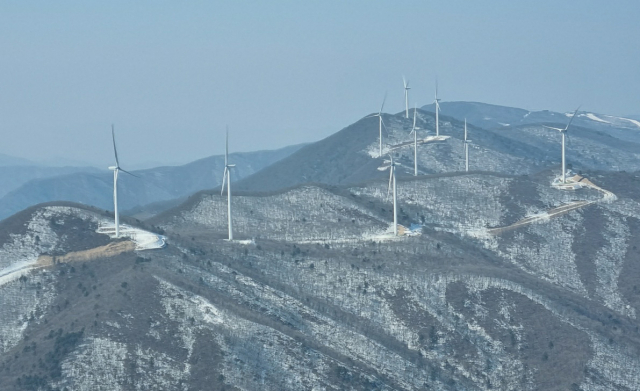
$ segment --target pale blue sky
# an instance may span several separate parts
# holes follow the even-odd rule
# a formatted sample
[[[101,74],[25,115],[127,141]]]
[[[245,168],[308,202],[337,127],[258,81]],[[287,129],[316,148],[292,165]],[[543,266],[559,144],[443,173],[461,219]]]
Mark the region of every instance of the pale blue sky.
[[[386,90],[389,94],[385,112],[398,112],[403,109],[402,74],[406,75],[412,87],[409,101],[422,105],[432,102],[436,75],[442,99],[477,101],[533,109],[570,110],[582,103],[584,110],[617,115],[640,114],[640,38],[639,1],[506,1],[236,1],[0,1],[0,129],[3,135],[0,152],[33,159],[57,156],[103,165],[111,164],[109,125],[115,122],[122,162],[134,166],[147,162],[179,163],[223,152],[224,126],[230,124],[232,150],[245,151],[277,147],[324,138],[377,109]]]

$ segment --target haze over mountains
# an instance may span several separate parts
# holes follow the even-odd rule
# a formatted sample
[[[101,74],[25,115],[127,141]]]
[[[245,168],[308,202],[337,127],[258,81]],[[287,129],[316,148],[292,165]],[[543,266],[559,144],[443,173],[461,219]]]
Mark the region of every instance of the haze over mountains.
[[[460,120],[466,118],[469,123],[487,129],[497,129],[535,124],[558,124],[565,123],[568,117],[572,115],[575,108],[565,113],[552,112],[548,110],[532,111],[517,108],[494,105],[477,102],[441,102],[442,113]],[[599,131],[620,139],[640,143],[640,122],[637,117],[629,116],[625,118],[589,112],[580,111],[573,122],[576,126]],[[421,107],[426,110],[434,113],[434,104]]]
[[[115,241],[98,228],[113,224],[110,211],[112,184],[110,175],[69,174],[67,187],[80,186],[88,199],[95,185],[105,194],[99,209],[69,202],[33,206],[0,222],[0,390],[172,389],[283,390],[317,389],[390,390],[635,390],[640,383],[640,248],[640,145],[615,135],[631,129],[599,124],[585,115],[570,128],[567,158],[583,188],[565,192],[550,185],[559,172],[560,141],[558,132],[542,126],[564,126],[569,118],[563,114],[540,115],[541,122],[481,127],[469,120],[471,172],[464,172],[463,123],[457,116],[497,121],[527,115],[520,110],[473,104],[475,117],[459,106],[441,103],[440,141],[433,139],[434,114],[418,109],[418,176],[413,176],[412,120],[402,114],[384,114],[383,155],[379,156],[378,119],[366,117],[319,142],[256,155],[231,154],[230,163],[235,163],[233,193],[235,241],[225,241],[227,227],[226,200],[210,183],[222,175],[220,156],[186,166],[137,171],[146,187],[137,190],[134,179],[122,175],[121,200],[148,200],[154,191],[167,198],[190,191],[188,199],[140,223],[130,218],[127,223],[165,235],[168,247],[154,250],[134,250],[135,234]],[[390,153],[398,164],[399,224],[423,226],[417,236],[390,236],[392,208],[388,192],[388,172],[378,170]],[[179,189],[160,187],[167,182]]]
[[[463,121],[467,117],[470,138],[474,141],[470,153],[472,170],[524,174],[533,173],[559,162],[559,135],[542,125],[561,126],[568,121],[567,114],[544,111],[531,112],[527,110],[474,102],[441,102],[441,134],[452,137],[444,142],[423,145],[418,148],[419,173],[424,174],[447,173],[463,170]],[[366,117],[325,139],[306,145],[287,147],[278,151],[232,154],[238,165],[234,181],[250,176],[236,185],[242,191],[270,191],[286,188],[300,183],[351,184],[382,178],[386,175],[376,169],[382,163],[374,158],[378,135],[377,118]],[[37,203],[58,200],[74,201],[108,210],[112,210],[111,189],[112,176],[108,171],[87,167],[47,167],[30,163],[24,159],[5,157],[6,167],[0,167],[0,219]],[[640,121],[584,112],[579,112],[569,135],[567,153],[568,163],[577,170],[585,169],[633,171],[639,169]],[[143,217],[152,215],[177,204],[187,196],[197,191],[216,187],[220,184],[222,161],[219,156],[176,167],[162,167],[134,171],[144,179],[138,182],[125,175],[121,177],[122,208]],[[383,139],[385,144],[397,145],[409,142],[412,121],[401,114],[383,114],[385,125]],[[423,138],[434,134],[435,124],[432,104],[418,110],[419,137]],[[405,165],[398,170],[398,175],[410,175],[413,162],[411,145],[396,150],[398,161]]]
[[[0,167],[0,176],[5,175],[5,192],[0,199],[0,218],[4,218],[23,209],[35,204],[57,200],[78,202],[104,209],[113,210],[113,175],[107,170],[100,170],[93,168],[51,168],[29,167]],[[121,195],[120,204],[124,210],[161,201],[166,201],[181,198],[203,189],[212,188],[220,184],[224,162],[224,156],[212,156],[181,166],[169,166],[150,169],[132,171],[141,178],[134,178],[124,174],[118,179],[122,184],[119,189]],[[255,172],[265,167],[299,149],[301,144],[272,151],[261,151],[245,153],[235,153],[231,155],[237,165],[234,173],[238,179]]]

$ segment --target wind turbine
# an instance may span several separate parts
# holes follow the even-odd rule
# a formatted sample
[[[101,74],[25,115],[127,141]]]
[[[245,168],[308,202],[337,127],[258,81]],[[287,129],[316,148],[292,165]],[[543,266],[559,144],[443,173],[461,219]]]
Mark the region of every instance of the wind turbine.
[[[112,136],[114,152],[116,163],[116,165],[108,167],[110,170],[114,171],[114,209],[115,223],[114,221],[115,229],[115,237],[118,238],[119,236],[119,221],[118,202],[117,198],[118,194],[117,189],[117,182],[119,171],[124,172],[135,177],[139,177],[125,170],[120,167],[118,157],[116,145],[115,138],[114,126],[112,124]]]
[[[471,142],[471,140],[468,140],[467,135],[467,121],[465,117],[464,128],[464,140],[465,160],[465,169],[467,173],[469,170],[469,145]]]
[[[440,107],[439,103],[440,99],[438,99],[438,85],[436,80],[435,99],[434,101],[435,105],[436,127],[436,136],[439,136],[439,115]]]
[[[565,136],[570,125],[578,111],[580,107],[578,107],[573,114],[568,124],[567,125],[564,129],[546,126],[544,127],[551,129],[556,130],[560,132],[562,136],[562,176],[561,176],[563,185],[565,182],[566,184],[566,170],[565,147]]]
[[[414,135],[414,176],[417,176],[417,130],[420,129],[416,127],[416,121],[417,103],[414,108],[413,125],[410,134],[413,133]]]
[[[233,239],[232,220],[231,215],[231,187],[230,168],[235,167],[235,164],[228,164],[228,129],[227,127],[226,136],[225,159],[225,164],[223,176],[223,180],[221,188],[221,196],[224,192],[225,180],[227,185],[228,221],[228,240],[232,241]]]
[[[389,165],[380,167],[379,166],[378,170],[383,171],[389,168],[390,172],[389,183],[387,197],[388,199],[389,192],[392,188],[393,192],[393,230],[394,236],[398,236],[397,221],[397,189],[396,182],[395,167],[397,163],[395,163],[391,154],[389,154],[390,160],[385,160],[384,163]]]
[[[405,111],[407,120],[409,118],[408,109],[408,90],[410,90],[410,88],[404,76],[403,77],[404,88],[405,104]]]
[[[384,124],[383,121],[382,116],[382,112],[384,105],[386,101],[387,94],[386,92],[379,112],[380,113],[371,115],[370,117],[378,117],[379,119],[379,156],[382,156],[382,128]]]

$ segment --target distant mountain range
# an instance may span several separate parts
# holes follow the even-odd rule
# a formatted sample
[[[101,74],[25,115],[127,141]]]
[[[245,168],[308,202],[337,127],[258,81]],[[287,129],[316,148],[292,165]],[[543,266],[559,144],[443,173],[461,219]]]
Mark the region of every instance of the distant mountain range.
[[[476,126],[487,129],[501,129],[533,124],[566,123],[569,117],[573,114],[573,110],[565,113],[560,113],[547,110],[537,111],[529,111],[524,109],[494,105],[476,102],[440,102],[442,115],[452,117],[462,121],[466,118],[468,122]],[[577,126],[603,132],[619,139],[640,143],[640,116],[636,117],[630,116],[626,118],[583,111],[579,111],[573,123]],[[425,111],[434,112],[434,104],[422,106]]]
[[[305,183],[316,183],[332,185],[350,185],[384,178],[388,174],[378,170],[391,152],[399,164],[398,176],[413,175],[413,155],[411,130],[412,120],[402,113],[384,114],[383,157],[378,156],[379,131],[377,118],[365,117],[330,136],[317,142],[270,151],[232,154],[231,161],[237,164],[232,176],[236,190],[247,192],[266,192],[279,190]],[[466,117],[471,141],[470,170],[515,174],[530,174],[560,164],[560,138],[556,131],[546,129],[543,125],[564,126],[572,113],[559,113],[548,111],[534,111],[475,102],[441,102],[440,135],[450,137],[446,140],[418,145],[418,169],[420,175],[459,172],[464,170],[463,128]],[[89,167],[46,167],[21,159],[0,154],[0,219],[43,201],[65,200],[84,203],[108,210],[112,209],[112,175],[107,171]],[[640,120],[579,111],[568,134],[567,162],[575,170],[640,170]],[[195,192],[219,186],[223,168],[223,156],[216,156],[181,166],[155,168],[135,171],[141,180],[121,175],[121,209],[142,219],[177,205]],[[434,135],[435,121],[432,104],[417,110],[418,137],[422,140]]]
[[[7,166],[30,166],[35,164],[30,160],[12,156],[4,154],[0,154],[0,167]]]
[[[0,200],[0,218],[4,218],[32,205],[52,201],[71,201],[94,206],[102,209],[113,210],[113,176],[109,171],[89,168],[2,167],[0,171],[0,179],[4,176],[5,192]],[[224,156],[212,156],[181,166],[171,166],[135,171],[138,178],[123,174],[119,177],[119,206],[124,210],[162,201],[180,199],[200,190],[215,187],[220,184],[224,165]],[[262,151],[230,154],[230,158],[237,165],[233,173],[234,179],[239,179],[251,174],[283,158],[300,149],[303,145],[295,145],[272,151]],[[10,186],[18,186],[9,191]]]

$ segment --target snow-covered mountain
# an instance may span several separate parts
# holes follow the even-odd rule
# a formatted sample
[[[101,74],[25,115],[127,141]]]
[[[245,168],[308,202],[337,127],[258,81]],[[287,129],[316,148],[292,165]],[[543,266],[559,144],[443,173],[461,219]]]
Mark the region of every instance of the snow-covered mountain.
[[[635,389],[640,382],[640,338],[638,332],[640,253],[635,244],[640,238],[640,188],[634,174],[600,172],[588,178],[597,186],[568,193],[550,187],[552,171],[529,176],[481,173],[432,175],[398,181],[400,223],[423,222],[422,236],[391,238],[388,234],[391,206],[386,196],[386,180],[346,187],[304,185],[276,193],[234,197],[237,235],[242,241],[230,243],[222,240],[226,229],[223,196],[201,192],[180,207],[153,218],[146,229],[164,232],[170,245],[162,250],[140,251],[100,234],[96,226],[109,217],[98,211],[68,204],[34,207],[0,223],[1,280],[0,285],[0,369],[0,388],[8,390],[48,388],[132,390],[139,389],[256,389],[267,390],[336,389],[397,390],[435,389],[448,390],[567,390]],[[493,235],[487,228],[510,227],[522,219],[547,214],[533,222]],[[586,204],[562,215],[548,211],[580,200]],[[20,268],[33,262],[45,265],[39,268]]]
[[[282,189],[304,183],[320,183],[334,185],[347,185],[383,178],[386,174],[378,170],[391,153],[402,166],[398,169],[398,176],[413,175],[413,138],[411,134],[413,110],[409,110],[411,118],[405,118],[404,112],[393,115],[383,113],[383,154],[379,157],[379,125],[378,118],[367,116],[327,138],[306,146],[290,156],[244,179],[237,184],[236,189],[250,191],[270,191]],[[569,120],[565,114],[551,114],[542,116],[534,115],[537,119],[511,126],[494,127],[490,122],[485,121],[476,126],[470,121],[468,128],[469,137],[472,141],[470,152],[470,170],[483,171],[510,174],[529,174],[560,164],[561,158],[561,138],[557,131],[547,129],[543,125],[563,126]],[[568,134],[567,161],[575,171],[602,170],[640,170],[640,132],[636,132],[638,143],[611,135],[630,130],[610,129],[606,132],[597,127],[584,127],[598,121],[576,120]],[[416,121],[418,129],[418,174],[452,173],[464,171],[464,121],[447,115],[440,115],[440,134],[445,140],[435,140],[435,114],[418,109]],[[526,111],[495,106],[495,111],[524,116]],[[447,107],[444,102],[442,110],[446,113]]]
[[[138,390],[142,389],[317,390],[635,390],[640,384],[640,248],[639,145],[582,122],[571,128],[567,153],[578,189],[569,191],[551,187],[560,158],[558,134],[542,125],[563,125],[568,118],[487,129],[469,125],[471,172],[463,172],[463,122],[441,115],[440,138],[433,138],[434,114],[417,110],[419,176],[413,176],[413,151],[409,144],[412,121],[401,115],[384,115],[383,153],[380,157],[377,118],[365,118],[234,183],[233,218],[236,241],[226,241],[227,219],[226,198],[214,189],[193,193],[186,201],[143,222],[124,217],[129,232],[144,232],[168,245],[148,251],[136,244],[134,236],[116,239],[107,235],[112,217],[108,211],[69,203],[52,203],[31,207],[0,222],[0,390]],[[201,174],[208,182],[222,164],[209,162],[200,169],[138,172],[151,191],[168,194],[177,189],[160,189],[159,184],[171,177],[185,189]],[[411,235],[393,236],[387,171],[378,170],[390,154],[398,164],[398,215],[401,232],[414,225]],[[102,187],[110,206],[111,178],[85,176],[79,190]],[[133,197],[134,178],[123,177],[121,198]],[[238,175],[252,171],[234,155]]]

